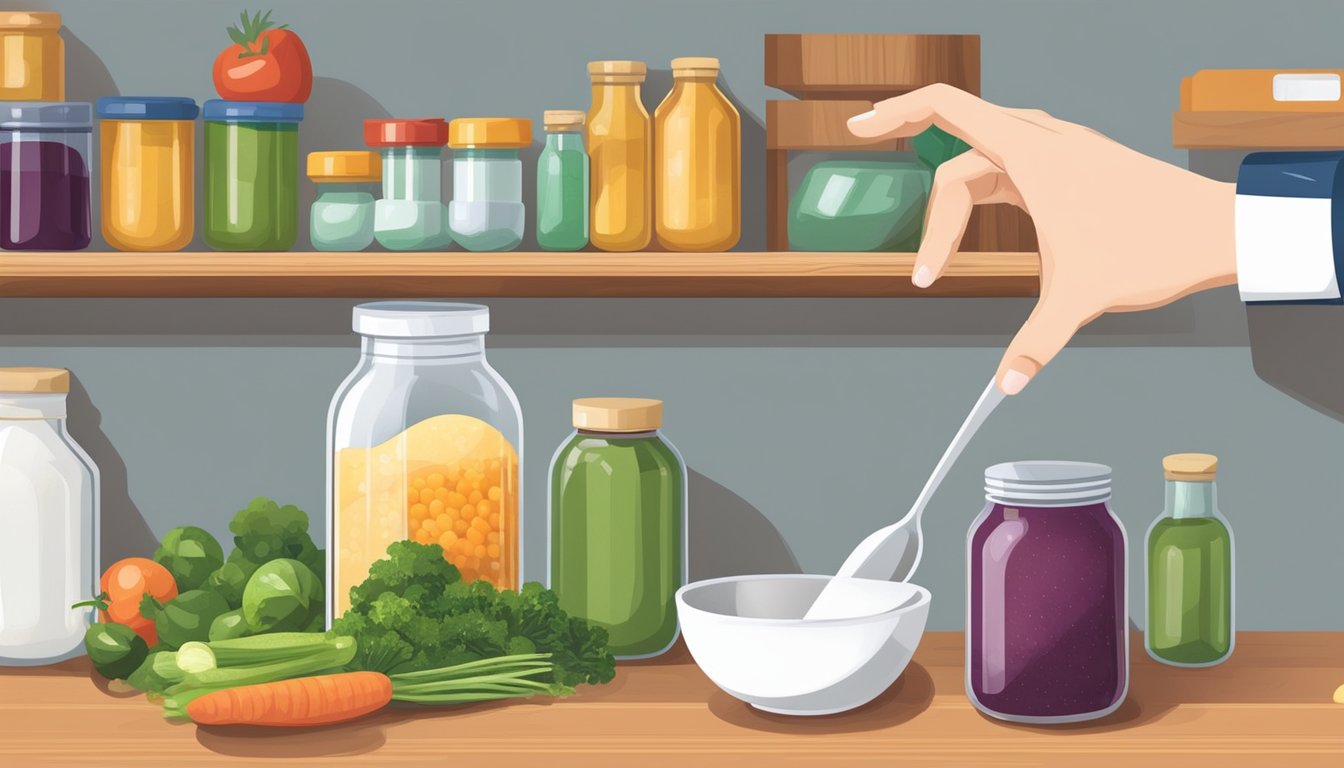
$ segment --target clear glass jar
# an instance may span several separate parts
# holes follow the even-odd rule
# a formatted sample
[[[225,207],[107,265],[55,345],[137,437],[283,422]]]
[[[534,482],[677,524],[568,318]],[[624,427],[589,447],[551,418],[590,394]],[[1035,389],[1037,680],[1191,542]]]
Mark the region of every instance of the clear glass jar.
[[[647,75],[647,64],[637,61],[593,61],[588,66],[592,89],[592,103],[588,116],[588,145],[591,161],[591,203],[590,242],[600,250],[625,252],[643,250],[651,241],[653,229],[652,200],[652,124],[640,98],[640,87]]]
[[[65,56],[64,43],[59,33],[62,23],[60,14],[53,12],[18,12],[0,12],[0,100],[12,101],[61,102],[65,97]]]
[[[353,328],[362,338],[360,363],[335,393],[328,423],[328,603],[337,617],[349,607],[349,589],[365,580],[370,565],[395,541],[408,539],[442,546],[445,558],[459,568],[465,580],[486,580],[501,589],[517,589],[520,581],[521,531],[522,414],[512,389],[486,361],[484,338],[489,329],[489,310],[486,306],[432,302],[377,302],[355,306]]]
[[[111,247],[125,251],[175,251],[187,246],[194,234],[194,130],[199,108],[193,99],[178,97],[105,97],[99,99],[95,105],[100,122],[100,160],[101,222],[103,237]]]
[[[583,135],[586,116],[582,111],[555,110],[544,112],[546,143],[538,159],[537,184],[537,222],[536,236],[539,247],[546,250],[571,251],[584,248],[588,242],[589,218],[589,159],[584,146]]]
[[[522,165],[518,150],[531,144],[531,121],[523,118],[458,118],[449,125],[449,145],[453,150],[453,198],[449,206],[450,225],[456,242],[471,251],[502,251],[514,249],[522,242],[525,220],[525,209],[522,199]]]
[[[374,236],[382,246],[390,250],[428,250],[444,248],[451,244],[452,238],[442,194],[442,150],[448,139],[448,124],[443,118],[365,120],[365,145],[379,149],[382,155],[382,198],[375,202]]]
[[[550,506],[550,586],[556,593],[561,607],[571,615],[588,619],[607,630],[610,650],[620,659],[648,658],[667,651],[679,636],[674,595],[687,579],[687,478],[683,458],[661,432],[663,401],[638,398],[588,398],[573,401],[573,423],[576,429],[552,460]]]
[[[98,593],[99,559],[99,472],[90,458],[68,433],[65,422],[69,375],[65,369],[37,368],[0,368],[0,507],[5,519],[5,535],[0,537],[0,665],[41,665],[83,654],[83,639],[93,608],[71,609],[71,605]]]
[[[687,57],[672,59],[673,89],[654,112],[655,230],[659,244],[672,251],[727,251],[740,240],[741,178],[741,130],[739,113],[716,86],[720,63],[717,58]]]
[[[208,101],[202,107],[205,126],[204,240],[212,249],[232,251],[285,251],[292,248],[297,238],[298,216],[298,127],[303,117],[302,103]]]
[[[0,106],[0,246],[12,250],[79,250],[88,246],[91,240],[90,177],[92,107],[89,103],[63,102],[59,103],[12,103]]]
[[[377,153],[366,151],[328,151],[309,153],[307,165],[308,176],[317,186],[318,192],[310,213],[310,241],[314,249],[321,251],[361,251],[373,243],[375,207],[372,186],[381,180],[381,159]]]
[[[966,679],[967,696],[979,710],[999,719],[1033,723],[1063,723],[1090,720],[1113,712],[1124,700],[1128,685],[1127,568],[1125,532],[1107,504],[1111,494],[1111,468],[1098,464],[1062,461],[1028,461],[994,465],[985,471],[987,505],[973,523],[968,534],[968,629]]]
[[[1147,587],[1147,619],[1145,627],[1145,647],[1150,656],[1161,663],[1182,667],[1208,667],[1224,662],[1232,653],[1235,643],[1234,547],[1231,528],[1219,510],[1216,497],[1217,457],[1207,454],[1174,454],[1163,458],[1165,482],[1165,509],[1148,530],[1145,551]]]

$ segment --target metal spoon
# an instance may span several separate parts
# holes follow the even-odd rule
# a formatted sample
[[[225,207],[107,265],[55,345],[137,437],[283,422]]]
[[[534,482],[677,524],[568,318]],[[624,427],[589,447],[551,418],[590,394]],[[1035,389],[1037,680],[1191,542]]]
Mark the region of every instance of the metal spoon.
[[[828,582],[804,616],[805,620],[857,617],[882,611],[865,588],[864,580],[905,581],[915,572],[922,555],[922,514],[951,467],[983,423],[1003,399],[1005,395],[991,379],[935,467],[910,510],[898,522],[873,532],[857,546],[842,565],[835,577]]]

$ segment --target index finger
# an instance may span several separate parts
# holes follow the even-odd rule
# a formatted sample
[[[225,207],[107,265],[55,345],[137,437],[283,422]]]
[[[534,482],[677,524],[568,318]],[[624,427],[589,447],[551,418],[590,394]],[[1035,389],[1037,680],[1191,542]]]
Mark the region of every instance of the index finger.
[[[1036,127],[1028,121],[982,99],[949,85],[937,83],[877,103],[872,111],[850,118],[847,128],[857,136],[867,138],[915,136],[933,124],[961,139],[990,158],[997,165],[1003,168],[1002,155],[1028,131]]]

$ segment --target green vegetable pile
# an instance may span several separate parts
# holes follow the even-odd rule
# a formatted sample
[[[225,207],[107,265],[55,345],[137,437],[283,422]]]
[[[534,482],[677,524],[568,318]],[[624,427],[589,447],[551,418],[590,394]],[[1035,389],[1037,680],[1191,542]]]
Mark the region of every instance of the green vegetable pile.
[[[535,583],[525,584],[520,592],[499,591],[486,582],[463,583],[456,567],[444,560],[441,546],[405,541],[389,545],[387,558],[373,563],[368,579],[351,590],[351,608],[332,624],[331,635],[355,637],[357,649],[351,668],[375,671],[390,675],[443,667],[494,657],[537,653],[550,654],[552,683],[567,686],[607,683],[615,676],[614,658],[607,648],[607,631],[578,618],[570,617],[559,607],[557,595]]]

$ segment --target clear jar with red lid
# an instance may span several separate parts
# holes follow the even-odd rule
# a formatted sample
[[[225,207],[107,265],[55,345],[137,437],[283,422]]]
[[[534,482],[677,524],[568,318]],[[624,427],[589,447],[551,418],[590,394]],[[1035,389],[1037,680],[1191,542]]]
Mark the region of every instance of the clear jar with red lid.
[[[442,118],[386,119],[365,121],[365,141],[368,146],[379,149],[382,155],[382,198],[375,202],[374,228],[375,238],[382,246],[391,250],[425,250],[446,248],[452,241],[442,190],[442,153],[448,139],[448,123]]]
[[[966,681],[967,695],[979,710],[999,719],[1032,723],[1065,723],[1099,718],[1116,710],[1124,700],[1128,685],[1127,585],[1126,537],[1121,523],[1110,511],[1111,469],[1105,465],[1066,461],[1026,461],[994,465],[985,471],[987,505],[973,523],[968,534],[968,595]]]

